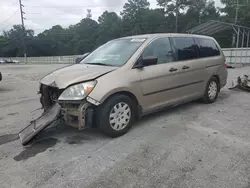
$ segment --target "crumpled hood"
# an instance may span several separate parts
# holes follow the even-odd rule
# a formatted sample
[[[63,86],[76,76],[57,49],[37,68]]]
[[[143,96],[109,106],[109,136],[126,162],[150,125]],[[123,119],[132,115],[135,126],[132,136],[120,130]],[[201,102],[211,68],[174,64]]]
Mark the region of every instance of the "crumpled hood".
[[[63,89],[69,86],[70,85],[81,82],[94,79],[114,70],[118,68],[119,67],[105,66],[94,65],[84,64],[75,64],[77,65],[70,66],[57,70],[50,74],[44,77],[40,82],[41,83],[45,85],[47,85],[59,88],[59,89]]]

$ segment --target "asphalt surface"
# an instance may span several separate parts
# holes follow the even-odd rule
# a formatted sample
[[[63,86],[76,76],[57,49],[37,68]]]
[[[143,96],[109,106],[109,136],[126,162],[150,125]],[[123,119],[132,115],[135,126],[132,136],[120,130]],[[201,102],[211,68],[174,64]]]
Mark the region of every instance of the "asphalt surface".
[[[245,188],[250,187],[250,104],[250,94],[243,91],[229,91],[226,87],[222,90],[216,103],[208,105],[198,102],[194,102],[147,116],[135,124],[129,133],[117,139],[110,139],[95,130],[89,130],[82,132],[63,125],[59,125],[46,130],[36,138],[35,142],[29,147],[23,148],[18,139],[18,132],[28,124],[33,119],[39,116],[41,112],[37,92],[38,80],[48,73],[65,65],[1,65],[0,70],[3,74],[3,80],[0,84],[0,187],[7,188],[58,188],[78,187],[83,188],[111,187],[118,188],[161,188],[165,187],[174,188],[180,187],[187,188],[229,188]],[[240,74],[250,74],[250,67],[229,70],[229,83]]]

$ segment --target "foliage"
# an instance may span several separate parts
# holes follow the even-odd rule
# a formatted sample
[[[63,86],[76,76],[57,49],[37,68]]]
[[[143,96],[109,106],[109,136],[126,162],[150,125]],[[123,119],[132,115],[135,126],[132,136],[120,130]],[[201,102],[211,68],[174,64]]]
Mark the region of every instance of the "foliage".
[[[126,19],[133,19],[136,15],[141,9],[148,9],[150,4],[147,0],[128,0],[128,2],[124,5],[124,9],[121,13],[121,17],[122,16]]]
[[[12,57],[19,56],[23,56],[24,52],[22,42],[22,37],[24,37],[26,43],[28,56],[51,56],[62,55],[83,54],[91,51],[102,44],[113,39],[125,36],[149,33],[174,32],[176,23],[176,11],[178,14],[178,31],[183,32],[201,23],[211,20],[221,20],[229,22],[234,22],[235,14],[235,0],[221,0],[225,7],[220,9],[216,8],[213,0],[156,0],[160,8],[154,9],[149,8],[150,3],[146,0],[129,0],[124,6],[120,16],[113,12],[104,11],[97,21],[91,19],[91,10],[88,10],[88,15],[75,25],[72,25],[67,28],[62,28],[59,24],[36,35],[32,30],[26,29],[24,32],[21,25],[15,25],[8,31],[4,31],[0,39],[0,56]],[[248,5],[245,1],[239,0],[240,4],[245,6],[239,6],[238,17],[237,23],[243,25],[250,26],[250,1]],[[224,47],[231,47],[232,32],[228,31],[214,36]]]

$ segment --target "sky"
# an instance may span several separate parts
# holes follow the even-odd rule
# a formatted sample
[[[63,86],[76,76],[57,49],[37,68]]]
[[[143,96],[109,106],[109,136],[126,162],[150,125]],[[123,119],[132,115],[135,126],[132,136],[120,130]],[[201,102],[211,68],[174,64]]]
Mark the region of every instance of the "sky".
[[[25,13],[24,17],[26,18],[25,23],[25,27],[29,29],[33,29],[36,34],[50,28],[54,25],[60,25],[63,27],[67,27],[70,25],[78,23],[81,19],[86,17],[87,13],[87,9],[92,9],[92,18],[96,20],[105,10],[117,12],[119,14],[123,6],[128,0],[22,0],[22,4],[24,5],[23,10]],[[4,30],[8,30],[15,24],[21,24],[19,5],[19,0],[0,0],[0,10],[1,14],[0,19],[0,33]],[[156,8],[157,4],[156,0],[147,0],[151,3],[151,8]],[[221,6],[220,0],[215,0],[216,7]]]

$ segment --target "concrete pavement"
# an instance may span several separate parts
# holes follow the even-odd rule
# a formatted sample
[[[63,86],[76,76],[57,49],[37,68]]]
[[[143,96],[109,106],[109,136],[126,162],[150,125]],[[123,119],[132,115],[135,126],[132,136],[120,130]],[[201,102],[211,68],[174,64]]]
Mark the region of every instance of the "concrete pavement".
[[[242,91],[229,91],[226,87],[222,90],[216,103],[208,105],[198,102],[194,102],[147,116],[134,125],[129,133],[117,139],[108,138],[95,130],[88,130],[84,132],[80,132],[72,128],[62,125],[46,130],[37,138],[35,143],[30,148],[23,148],[18,139],[17,133],[29,123],[29,121],[39,116],[41,112],[37,92],[38,80],[46,74],[65,65],[1,65],[0,70],[3,74],[4,78],[0,85],[0,187],[7,188],[18,188],[37,187],[42,188],[69,187],[92,188],[101,187],[105,188],[114,187],[121,188],[134,187],[151,188],[172,187],[194,188],[198,187],[211,188],[224,188],[228,187],[243,188],[250,187],[250,128],[249,124],[250,104],[250,94]],[[250,74],[250,67],[243,67],[229,71],[229,83],[240,74]]]

